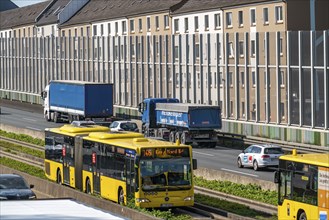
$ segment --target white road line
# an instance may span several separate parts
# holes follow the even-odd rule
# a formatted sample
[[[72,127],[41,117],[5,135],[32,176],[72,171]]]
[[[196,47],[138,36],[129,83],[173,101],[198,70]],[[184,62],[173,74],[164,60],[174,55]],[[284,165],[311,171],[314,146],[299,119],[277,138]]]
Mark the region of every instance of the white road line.
[[[30,127],[25,127],[32,130],[41,131],[43,131],[41,129]]]
[[[231,172],[237,173],[241,174],[255,177],[260,177],[258,175],[250,174],[237,171],[223,168],[221,168],[221,170]]]
[[[213,157],[214,155],[213,154],[201,153],[202,152],[193,151],[193,153],[204,155]]]
[[[36,122],[38,120],[27,118],[21,118],[28,121]]]

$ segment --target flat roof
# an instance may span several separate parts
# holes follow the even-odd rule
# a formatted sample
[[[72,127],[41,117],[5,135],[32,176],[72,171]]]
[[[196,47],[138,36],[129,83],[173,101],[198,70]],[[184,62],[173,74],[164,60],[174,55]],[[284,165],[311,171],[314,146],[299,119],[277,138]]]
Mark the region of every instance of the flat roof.
[[[61,220],[68,219],[77,220],[81,219],[86,220],[121,220],[126,218],[117,216],[109,212],[103,211],[83,204],[71,199],[44,199],[39,200],[15,200],[1,201],[0,206],[0,220],[13,220],[11,219],[19,220]]]

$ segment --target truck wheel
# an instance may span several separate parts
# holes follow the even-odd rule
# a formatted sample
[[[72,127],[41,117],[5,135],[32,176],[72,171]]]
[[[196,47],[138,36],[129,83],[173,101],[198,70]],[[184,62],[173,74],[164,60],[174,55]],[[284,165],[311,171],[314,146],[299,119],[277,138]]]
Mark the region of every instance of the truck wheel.
[[[45,118],[48,122],[51,121],[51,113],[47,112],[45,114]]]
[[[70,125],[73,121],[73,116],[69,114],[68,117],[68,118]]]
[[[175,139],[175,132],[173,131],[171,131],[169,137],[169,142],[170,142],[174,143]]]
[[[181,142],[181,133],[177,132],[175,136],[175,144],[177,141]]]
[[[54,122],[57,123],[59,122],[58,117],[58,113],[56,111],[54,114]]]
[[[181,136],[181,143],[185,145],[186,143],[187,145],[186,138],[186,134],[184,131]]]

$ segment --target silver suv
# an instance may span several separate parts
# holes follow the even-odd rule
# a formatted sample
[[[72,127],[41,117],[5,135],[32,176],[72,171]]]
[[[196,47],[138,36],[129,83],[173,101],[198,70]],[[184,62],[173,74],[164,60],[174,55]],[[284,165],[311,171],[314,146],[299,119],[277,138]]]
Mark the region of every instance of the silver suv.
[[[238,156],[237,160],[237,164],[239,168],[248,167],[252,167],[255,171],[259,170],[259,168],[267,167],[271,167],[278,166],[279,158],[280,156],[284,154],[284,153],[283,149],[279,146],[268,144],[256,144],[250,146],[244,150]]]

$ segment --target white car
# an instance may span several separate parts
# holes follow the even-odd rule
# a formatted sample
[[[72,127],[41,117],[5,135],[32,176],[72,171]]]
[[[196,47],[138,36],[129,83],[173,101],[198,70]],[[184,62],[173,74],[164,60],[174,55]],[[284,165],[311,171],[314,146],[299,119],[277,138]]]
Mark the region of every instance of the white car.
[[[128,131],[139,132],[138,126],[135,122],[129,121],[116,121],[112,122],[110,126],[109,125],[110,130],[114,132],[123,131]]]
[[[284,154],[284,153],[283,149],[279,146],[267,144],[256,144],[250,146],[244,150],[238,156],[237,160],[237,164],[239,168],[248,167],[252,167],[255,171],[259,170],[259,168],[269,167],[273,167],[278,166],[279,161],[279,157]]]

